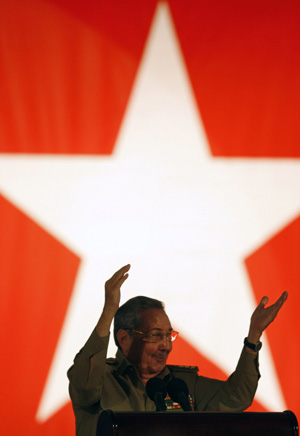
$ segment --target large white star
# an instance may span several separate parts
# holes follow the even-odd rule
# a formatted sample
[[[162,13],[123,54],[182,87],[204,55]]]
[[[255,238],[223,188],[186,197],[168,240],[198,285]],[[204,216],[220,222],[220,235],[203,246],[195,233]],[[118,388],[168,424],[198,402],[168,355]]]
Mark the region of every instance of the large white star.
[[[3,193],[21,209],[81,257],[82,261],[69,307],[37,415],[38,420],[45,420],[68,400],[66,372],[79,348],[83,345],[98,319],[103,301],[103,282],[117,269],[128,262],[132,264],[130,278],[123,287],[122,301],[139,294],[143,294],[163,299],[174,327],[180,331],[181,335],[227,373],[233,372],[255,303],[243,262],[244,258],[298,215],[300,210],[300,161],[284,159],[227,159],[211,157],[167,5],[163,3],[158,6],[143,58],[113,156],[84,157],[28,156],[2,155],[0,159],[0,187]],[[262,377],[257,397],[269,410],[283,410],[285,406],[268,346],[265,338],[261,358]]]

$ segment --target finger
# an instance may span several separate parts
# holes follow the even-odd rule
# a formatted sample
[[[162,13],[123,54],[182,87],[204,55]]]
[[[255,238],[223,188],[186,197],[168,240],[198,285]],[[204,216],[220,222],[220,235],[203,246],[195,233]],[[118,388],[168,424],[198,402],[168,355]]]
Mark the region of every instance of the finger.
[[[125,280],[128,278],[129,274],[125,274],[119,281],[119,286],[121,287]]]
[[[121,268],[116,272],[114,274],[111,278],[110,281],[114,282],[119,280],[126,272],[128,272],[131,266],[129,263]]]
[[[274,304],[274,305],[277,309],[277,311],[279,310],[287,299],[288,295],[288,294],[286,291],[282,293],[282,294]]]
[[[283,303],[287,300],[288,296],[288,292],[286,291],[284,291],[281,296],[280,298],[282,299],[282,303]]]
[[[268,302],[269,300],[270,299],[266,296],[264,296],[261,300],[259,304],[259,306],[263,308]]]

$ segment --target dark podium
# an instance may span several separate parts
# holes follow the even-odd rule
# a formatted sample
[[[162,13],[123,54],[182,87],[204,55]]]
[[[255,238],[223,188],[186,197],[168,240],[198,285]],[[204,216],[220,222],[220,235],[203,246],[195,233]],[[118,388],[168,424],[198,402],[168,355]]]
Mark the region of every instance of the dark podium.
[[[99,417],[97,431],[97,436],[226,436],[298,436],[298,424],[297,419],[294,413],[290,411],[278,412],[243,412],[239,413],[227,412],[135,412],[113,412],[110,410],[104,410]]]

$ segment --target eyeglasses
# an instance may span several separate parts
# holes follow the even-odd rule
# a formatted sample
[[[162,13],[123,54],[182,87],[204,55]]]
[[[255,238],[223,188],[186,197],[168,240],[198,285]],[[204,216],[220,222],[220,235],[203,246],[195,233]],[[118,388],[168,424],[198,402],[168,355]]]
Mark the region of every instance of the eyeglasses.
[[[161,332],[153,333],[148,333],[148,334],[137,330],[129,329],[132,331],[139,334],[143,335],[142,340],[146,342],[156,343],[161,342],[166,338],[167,342],[171,342],[175,341],[179,334],[179,332],[175,331],[174,330],[166,334]]]

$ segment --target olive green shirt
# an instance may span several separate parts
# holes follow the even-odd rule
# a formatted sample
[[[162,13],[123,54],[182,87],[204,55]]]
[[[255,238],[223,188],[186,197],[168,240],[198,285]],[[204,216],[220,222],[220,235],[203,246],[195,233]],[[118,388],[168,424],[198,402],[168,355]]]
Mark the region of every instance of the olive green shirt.
[[[109,409],[116,411],[155,411],[155,404],[146,394],[145,386],[139,376],[136,369],[124,356],[120,350],[117,351],[115,359],[106,359],[109,336],[100,338],[94,330],[85,345],[75,357],[73,366],[68,370],[69,390],[76,421],[76,436],[96,436],[96,430],[98,418],[102,410]],[[194,411],[243,411],[251,404],[255,394],[259,377],[258,360],[257,355],[248,353],[244,347],[235,371],[226,381],[222,381],[197,375],[198,368],[167,365],[158,376],[167,382],[173,377],[180,377],[187,383]],[[95,367],[89,377],[90,359],[93,355]],[[168,401],[172,408],[172,400]]]

